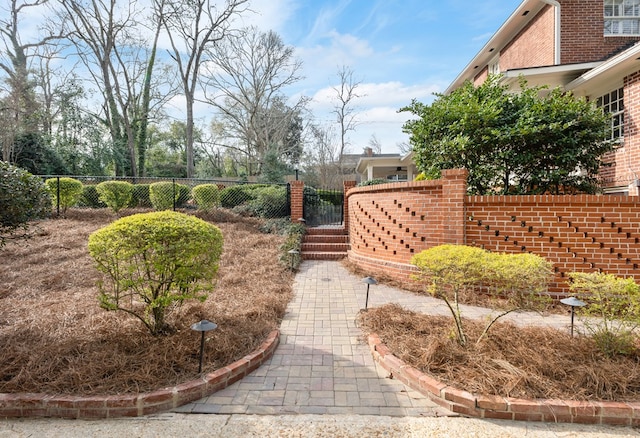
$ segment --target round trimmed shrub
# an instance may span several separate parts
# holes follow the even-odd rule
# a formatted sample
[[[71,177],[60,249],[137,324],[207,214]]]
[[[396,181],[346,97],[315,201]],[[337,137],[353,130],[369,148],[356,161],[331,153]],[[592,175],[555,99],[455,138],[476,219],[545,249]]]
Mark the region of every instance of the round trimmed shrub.
[[[84,185],[82,194],[80,197],[78,204],[81,207],[96,208],[103,208],[108,207],[100,200],[100,196],[96,189],[96,185],[90,184],[92,185]]]
[[[80,181],[76,179],[68,177],[60,177],[58,178],[50,178],[45,181],[48,190],[52,198],[54,207],[59,205],[61,210],[64,212],[70,207],[75,206],[79,201],[83,193],[84,187]]]
[[[99,284],[100,291],[99,300],[102,307],[108,310],[121,310],[137,318],[156,336],[170,331],[166,319],[167,312],[177,304],[189,299],[205,300],[214,287],[223,245],[223,237],[218,227],[195,217],[173,211],[163,211],[132,215],[118,220],[90,235],[88,245],[90,254],[95,260],[97,269],[104,274],[104,279]]]
[[[96,186],[96,189],[99,195],[100,200],[116,213],[117,213],[122,209],[127,207],[131,200],[133,190],[133,186],[131,183],[124,181],[104,181]]]
[[[149,184],[135,184],[133,187],[132,196],[129,205],[130,208],[140,207],[143,208],[151,208],[152,204],[150,200],[150,188]]]
[[[198,208],[205,211],[209,211],[220,204],[220,191],[217,185],[213,184],[201,184],[193,187],[192,191],[192,195],[195,202]]]
[[[0,160],[0,247],[4,245],[7,239],[15,236],[16,231],[20,229],[27,230],[29,221],[47,216],[51,210],[51,199],[47,190],[41,179],[20,168]]]
[[[176,207],[183,207],[188,201],[190,197],[190,189],[188,186],[171,182],[157,182],[149,185],[149,198],[154,209],[160,211],[173,209],[174,205],[174,197]]]

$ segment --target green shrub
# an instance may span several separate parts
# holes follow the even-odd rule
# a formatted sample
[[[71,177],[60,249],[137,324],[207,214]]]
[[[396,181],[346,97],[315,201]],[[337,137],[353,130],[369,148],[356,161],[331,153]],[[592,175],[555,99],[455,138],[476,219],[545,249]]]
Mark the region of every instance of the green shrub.
[[[135,184],[133,187],[132,197],[129,206],[130,208],[134,208],[138,207],[143,208],[151,208],[152,204],[150,200],[150,186],[147,184]]]
[[[173,209],[175,201],[175,207],[183,207],[189,199],[190,195],[190,190],[188,186],[170,182],[157,182],[149,185],[149,197],[154,209],[160,211]]]
[[[53,206],[56,207],[59,205],[62,212],[66,212],[68,208],[76,205],[83,193],[84,187],[80,181],[69,177],[61,177],[59,178],[48,178],[45,182],[53,201]],[[58,201],[58,191],[60,198]]]
[[[332,205],[337,205],[335,206],[343,205],[343,200],[344,196],[342,191],[317,189],[316,191],[322,200]]]
[[[373,179],[359,183],[358,186],[366,186],[384,184],[392,182],[390,181],[385,179],[379,178],[375,178],[377,179]]]
[[[272,185],[272,186],[261,187],[255,190],[254,189],[255,199],[248,201],[255,215],[264,218],[281,217],[289,215],[289,212],[287,198],[287,191],[285,187]]]
[[[298,268],[302,260],[301,255],[301,251],[303,239],[306,232],[305,226],[298,223],[292,224],[290,223],[285,232],[286,239],[280,247],[280,263],[294,270]],[[288,252],[293,250],[298,252],[292,254]]]
[[[100,293],[99,299],[102,307],[108,310],[121,310],[141,320],[153,335],[165,333],[169,328],[166,319],[169,309],[187,299],[205,300],[208,293],[213,290],[223,243],[222,233],[217,227],[195,217],[171,211],[163,211],[133,215],[120,219],[90,235],[88,244],[90,254],[95,260],[97,269],[104,274],[104,279],[99,283]]]
[[[41,179],[20,168],[0,160],[0,247],[4,246],[7,239],[28,237],[28,222],[35,219],[46,217],[51,210],[51,199],[47,190]],[[23,234],[17,234],[19,230],[24,230]]]
[[[176,183],[177,198],[176,203],[176,207],[181,208],[185,207],[188,203],[191,198],[191,188],[187,185]]]
[[[476,292],[481,289],[492,296],[504,298],[506,308],[496,316],[491,318],[477,342],[481,340],[498,319],[512,312],[525,309],[541,309],[549,300],[545,294],[552,272],[552,264],[540,257],[532,254],[504,254],[492,253],[479,248],[460,245],[440,245],[421,252],[412,258],[411,263],[418,268],[418,273],[414,278],[427,284],[426,290],[432,295],[445,301],[453,317],[456,329],[456,338],[463,347],[467,342],[460,306],[463,295]]]
[[[584,318],[583,322],[584,326],[591,334],[598,347],[606,356],[610,357],[632,353],[635,349],[636,330],[640,325],[640,288],[635,282],[633,278],[621,278],[610,274],[595,272],[590,273],[574,272],[568,274],[571,280],[570,291],[574,293],[588,305],[579,310],[580,314],[591,318]]]
[[[257,198],[255,191],[267,186],[263,184],[243,184],[239,185],[228,187],[220,191],[220,202],[222,207],[231,209],[235,207],[246,203]]]
[[[100,200],[100,196],[96,189],[96,185],[90,184],[92,185],[83,185],[83,192],[77,204],[82,207],[97,208],[106,208],[107,206]]]
[[[131,183],[123,181],[104,181],[96,186],[96,191],[98,192],[100,200],[116,213],[117,213],[122,209],[128,206],[132,198],[133,186]]]
[[[220,204],[220,191],[217,185],[213,184],[202,184],[194,187],[192,191],[193,198],[198,208],[205,211],[209,211],[216,207]]]

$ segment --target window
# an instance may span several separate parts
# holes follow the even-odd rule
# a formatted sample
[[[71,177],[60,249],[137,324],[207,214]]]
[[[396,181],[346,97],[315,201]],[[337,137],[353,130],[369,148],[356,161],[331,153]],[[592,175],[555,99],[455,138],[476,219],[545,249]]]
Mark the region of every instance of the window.
[[[500,71],[499,56],[498,56],[491,60],[491,61],[488,65],[488,73],[492,75],[500,74]]]
[[[640,0],[604,0],[604,35],[640,35]]]
[[[600,108],[602,108],[605,113],[609,114],[611,122],[611,134],[610,139],[622,139],[624,136],[624,91],[622,87],[598,98],[596,104]]]

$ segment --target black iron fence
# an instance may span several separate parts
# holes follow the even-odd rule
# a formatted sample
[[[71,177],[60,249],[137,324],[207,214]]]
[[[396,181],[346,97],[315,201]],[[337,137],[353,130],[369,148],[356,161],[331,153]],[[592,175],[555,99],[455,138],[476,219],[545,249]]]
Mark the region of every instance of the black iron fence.
[[[269,184],[217,179],[151,178],[84,176],[66,176],[50,175],[42,177],[53,199],[53,207],[58,216],[69,208],[109,208],[115,211],[134,208],[145,208],[157,210],[178,209],[208,210],[224,208],[246,216],[253,216],[270,219],[290,216],[290,186],[285,183],[273,183]]]
[[[311,187],[305,186],[303,194],[303,207],[305,223],[309,226],[321,226],[325,225],[338,226],[342,225],[344,220],[343,213],[344,195],[343,191],[330,189],[318,189]]]

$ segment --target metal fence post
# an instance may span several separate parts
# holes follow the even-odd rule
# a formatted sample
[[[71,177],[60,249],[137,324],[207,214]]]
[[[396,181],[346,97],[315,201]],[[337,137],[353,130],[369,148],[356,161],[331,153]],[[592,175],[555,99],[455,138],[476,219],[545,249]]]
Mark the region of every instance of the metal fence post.
[[[176,184],[175,179],[176,178],[172,179],[172,185],[173,203],[173,210],[175,213],[176,209]]]
[[[57,179],[57,197],[56,201],[57,207],[57,215],[59,218],[60,214],[60,178],[59,176],[55,179]]]

